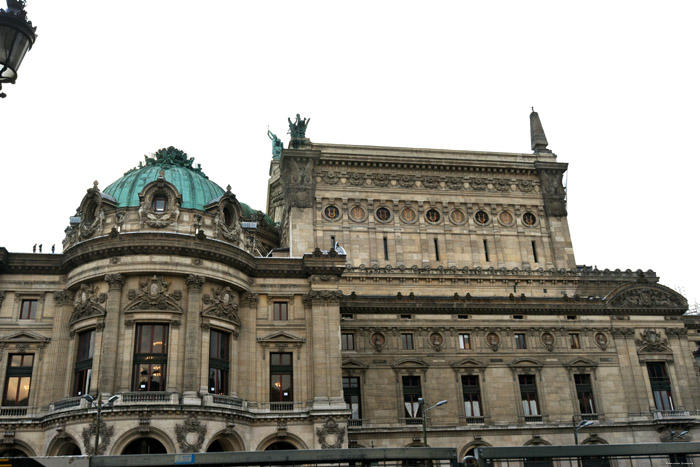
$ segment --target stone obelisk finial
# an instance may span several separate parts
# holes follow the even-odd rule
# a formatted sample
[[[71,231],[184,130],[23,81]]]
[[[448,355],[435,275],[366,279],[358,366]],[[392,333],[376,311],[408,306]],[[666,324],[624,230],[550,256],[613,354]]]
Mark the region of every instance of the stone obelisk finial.
[[[548,142],[539,117],[538,113],[534,111],[534,106],[530,115],[531,148],[535,152],[551,152],[551,150],[547,149]]]

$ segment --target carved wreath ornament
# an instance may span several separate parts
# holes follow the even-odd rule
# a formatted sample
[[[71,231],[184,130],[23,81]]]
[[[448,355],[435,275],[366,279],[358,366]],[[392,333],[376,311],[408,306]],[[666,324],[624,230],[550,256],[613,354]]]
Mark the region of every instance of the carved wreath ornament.
[[[197,452],[201,451],[205,436],[207,431],[207,427],[199,421],[195,415],[190,415],[183,424],[177,424],[175,428],[176,435],[180,448],[181,452]]]
[[[105,315],[105,309],[101,306],[106,300],[106,294],[102,293],[100,294],[97,286],[91,286],[83,283],[75,295],[73,304],[74,310],[70,318],[70,323],[95,315]]]
[[[82,436],[85,447],[85,453],[88,455],[101,455],[105,453],[106,448],[109,444],[114,433],[114,426],[109,426],[102,420],[100,424],[100,437],[96,452],[93,443],[95,439],[96,431],[96,423],[94,420],[88,427],[83,429]]]
[[[318,437],[318,441],[321,445],[323,449],[336,449],[342,447],[345,435],[345,427],[339,427],[336,421],[330,418],[329,417],[321,428],[317,428],[316,433]]]

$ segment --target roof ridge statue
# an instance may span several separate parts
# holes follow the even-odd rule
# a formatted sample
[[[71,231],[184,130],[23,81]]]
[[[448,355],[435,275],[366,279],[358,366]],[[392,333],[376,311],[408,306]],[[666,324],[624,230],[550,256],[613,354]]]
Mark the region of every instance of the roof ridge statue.
[[[272,141],[272,148],[273,160],[279,160],[283,149],[283,142],[275,134],[270,131],[268,126],[267,135]]]
[[[288,134],[292,135],[291,136],[290,146],[297,148],[304,145],[308,140],[305,134],[310,118],[301,119],[300,114],[297,113],[295,122],[293,122],[288,117],[289,129]]]

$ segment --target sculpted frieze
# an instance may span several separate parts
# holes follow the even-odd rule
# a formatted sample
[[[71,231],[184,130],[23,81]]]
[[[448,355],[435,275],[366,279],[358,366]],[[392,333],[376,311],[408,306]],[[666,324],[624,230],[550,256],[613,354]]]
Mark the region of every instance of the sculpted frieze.
[[[182,309],[178,303],[182,297],[181,291],[167,292],[171,284],[164,281],[162,277],[154,275],[152,278],[139,282],[140,290],[129,290],[127,297],[131,302],[125,307],[125,311],[157,310],[181,313]]]
[[[667,345],[668,341],[666,338],[662,338],[660,334],[655,330],[647,328],[635,342],[638,348],[638,353],[647,353],[651,352],[656,353],[670,353],[671,349]]]
[[[637,287],[615,295],[609,302],[609,305],[615,307],[640,307],[644,308],[663,307],[683,307],[687,305],[682,297],[662,290],[649,287]]]
[[[372,179],[375,186],[382,187],[388,186],[390,184],[391,180],[390,176],[386,174],[378,173],[374,174]]]
[[[303,303],[307,306],[311,306],[315,302],[328,302],[339,303],[340,299],[343,297],[343,293],[340,291],[334,290],[336,291],[312,291],[305,295],[302,299]]]

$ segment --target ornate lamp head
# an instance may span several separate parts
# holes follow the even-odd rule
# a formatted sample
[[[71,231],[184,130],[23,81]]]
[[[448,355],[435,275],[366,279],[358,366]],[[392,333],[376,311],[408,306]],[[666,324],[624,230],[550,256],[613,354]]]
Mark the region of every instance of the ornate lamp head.
[[[0,90],[3,83],[14,83],[17,77],[17,72],[23,60],[26,53],[32,46],[36,38],[36,29],[28,19],[24,9],[25,3],[23,0],[7,0],[8,8],[4,10],[0,10]],[[1,98],[5,97],[5,93],[0,93]]]

